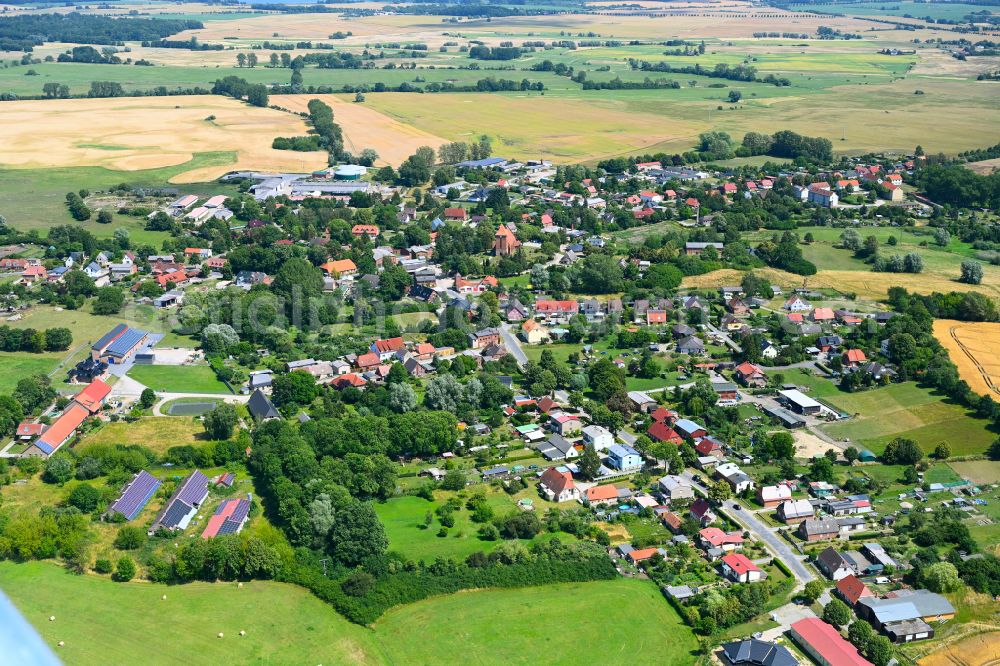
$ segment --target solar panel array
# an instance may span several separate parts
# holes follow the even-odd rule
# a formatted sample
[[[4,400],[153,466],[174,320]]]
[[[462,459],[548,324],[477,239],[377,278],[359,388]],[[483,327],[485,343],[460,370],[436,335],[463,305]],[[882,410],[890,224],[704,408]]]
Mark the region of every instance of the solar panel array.
[[[194,470],[185,480],[180,491],[177,496],[178,501],[182,501],[191,506],[202,503],[208,492],[207,488],[209,480],[205,475],[198,470]]]
[[[125,488],[121,497],[111,506],[111,511],[123,514],[128,521],[135,518],[160,486],[161,482],[143,469]]]
[[[117,356],[123,356],[133,348],[142,338],[146,336],[146,332],[138,329],[129,329],[117,339],[108,346],[104,353]]]
[[[176,528],[192,509],[191,506],[179,500],[175,500],[169,507],[160,521],[163,526],[169,528]]]

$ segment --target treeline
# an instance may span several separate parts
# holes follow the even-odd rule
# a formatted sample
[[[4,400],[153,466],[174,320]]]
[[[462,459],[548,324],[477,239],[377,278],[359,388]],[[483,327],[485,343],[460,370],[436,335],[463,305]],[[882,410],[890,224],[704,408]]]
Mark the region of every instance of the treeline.
[[[429,565],[419,562],[411,568],[387,567],[377,578],[365,572],[356,572],[336,581],[327,578],[314,566],[288,567],[278,579],[306,587],[352,622],[368,626],[393,607],[418,601],[432,596],[450,594],[466,589],[499,588],[514,588],[563,582],[579,582],[614,579],[618,574],[601,546],[587,542],[565,545],[554,539],[550,542],[535,544],[530,550],[505,544],[490,554],[474,553],[462,563],[440,560]]]
[[[35,353],[61,351],[68,350],[73,341],[72,332],[67,328],[61,327],[39,330],[28,328],[22,329],[14,328],[3,324],[0,328],[0,351],[9,352],[26,352]]]
[[[783,130],[771,135],[754,132],[747,132],[742,141],[742,145],[747,151],[745,156],[767,155],[775,157],[794,159],[801,158],[809,162],[824,163],[831,161],[833,157],[832,142],[828,139],[820,137],[807,137],[788,130]]]
[[[344,51],[340,51],[332,53],[308,53],[300,57],[305,64],[314,64],[321,69],[354,69],[361,68],[364,63],[363,59],[352,53]]]
[[[0,18],[0,40],[8,50],[30,51],[46,42],[111,45],[129,41],[144,41],[157,40],[187,30],[204,28],[202,22],[190,20],[129,18],[112,18],[105,16],[80,14],[75,12],[67,14],[27,14]],[[16,49],[10,49],[10,45],[18,45]]]
[[[997,209],[1000,205],[1000,171],[987,175],[980,175],[962,166],[954,165],[929,165],[917,173],[917,183],[930,199],[939,204],[968,208],[975,207]]]
[[[267,86],[263,84],[250,84],[244,79],[231,75],[218,80],[213,85],[211,90],[212,94],[223,95],[246,101],[253,106],[268,107],[268,93]]]
[[[678,89],[681,87],[678,82],[661,78],[655,80],[645,77],[643,81],[625,81],[617,76],[610,81],[602,81],[582,80],[582,88],[585,90],[628,90],[651,89]]]
[[[469,48],[469,57],[474,59],[492,61],[500,61],[513,60],[519,57],[523,52],[520,47],[492,47],[484,45],[478,45]]]
[[[662,61],[656,63],[630,58],[628,62],[632,69],[647,72],[678,73],[737,81],[766,83],[782,87],[791,85],[791,81],[783,77],[776,77],[772,73],[762,78],[757,78],[757,71],[755,67],[743,64],[733,65],[719,63],[712,67],[706,67],[698,63],[691,65],[676,66]]]
[[[196,51],[209,51],[224,50],[225,46],[221,44],[211,44],[199,42],[194,36],[188,41],[177,40],[169,40],[163,39],[143,42],[141,46],[152,48],[161,48],[182,49]]]
[[[970,162],[1000,158],[1000,142],[998,144],[985,148],[966,151],[959,153],[958,157]]]

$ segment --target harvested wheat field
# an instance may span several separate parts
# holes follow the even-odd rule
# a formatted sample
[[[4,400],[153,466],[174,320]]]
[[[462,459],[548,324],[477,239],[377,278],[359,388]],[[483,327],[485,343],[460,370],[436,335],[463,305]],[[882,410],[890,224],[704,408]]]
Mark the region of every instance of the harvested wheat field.
[[[130,171],[165,167],[186,163],[196,153],[233,150],[237,156],[232,164],[199,168],[179,174],[171,180],[178,183],[209,181],[233,169],[252,169],[282,171],[309,171],[327,165],[326,152],[298,152],[272,150],[271,144],[274,137],[306,134],[307,126],[300,117],[269,109],[252,107],[232,99],[208,95],[202,96],[24,101],[5,103],[0,119],[0,165],[16,168],[99,166],[115,170]]]
[[[1000,298],[1000,286],[987,279],[981,285],[971,285],[959,283],[947,277],[930,273],[912,274],[885,273],[845,270],[821,270],[812,276],[804,277],[774,269],[757,269],[756,273],[783,287],[806,287],[820,289],[834,289],[844,293],[854,293],[861,297],[884,299],[892,286],[901,286],[914,293],[927,294],[934,292],[965,291],[977,291],[993,298]],[[741,282],[743,272],[733,269],[721,269],[703,275],[684,277],[682,287],[696,289],[713,288]]]
[[[275,95],[270,97],[271,104],[297,112],[306,112],[309,100],[320,99],[332,108],[335,120],[342,128],[347,150],[358,155],[364,148],[371,148],[377,151],[381,162],[397,166],[422,146],[429,146],[435,149],[448,141],[440,137],[392,118],[360,103],[355,103],[333,95]]]
[[[957,365],[960,376],[976,393],[1000,396],[1000,323],[980,322],[974,323],[940,319],[934,321],[934,335],[947,350],[952,361]]]
[[[993,632],[981,634],[964,639],[935,652],[921,659],[917,662],[919,666],[995,666],[1000,663],[1000,632]]]

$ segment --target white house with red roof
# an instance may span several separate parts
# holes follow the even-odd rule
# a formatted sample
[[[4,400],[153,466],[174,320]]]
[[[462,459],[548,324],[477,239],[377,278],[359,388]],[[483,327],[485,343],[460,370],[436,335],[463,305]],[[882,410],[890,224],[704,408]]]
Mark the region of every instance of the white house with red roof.
[[[725,556],[721,559],[721,573],[727,578],[735,582],[749,583],[763,580],[766,574],[751,561],[751,560],[741,553],[732,553]]]
[[[539,482],[540,489],[548,501],[560,502],[580,500],[580,491],[575,485],[571,473],[563,468],[549,467],[542,475]]]

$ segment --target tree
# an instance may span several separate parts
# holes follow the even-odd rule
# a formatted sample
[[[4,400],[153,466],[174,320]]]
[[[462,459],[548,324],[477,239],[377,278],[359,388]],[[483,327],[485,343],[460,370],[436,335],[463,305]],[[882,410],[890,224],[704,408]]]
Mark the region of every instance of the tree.
[[[142,409],[150,409],[156,401],[156,395],[153,389],[145,388],[140,395],[139,404]]]
[[[583,453],[578,460],[577,464],[583,477],[589,480],[595,479],[598,475],[601,464],[601,459],[592,445],[587,445]]]
[[[825,589],[824,584],[819,580],[811,580],[805,586],[802,595],[808,604],[812,604],[821,596]]]
[[[448,471],[443,478],[441,487],[446,490],[456,491],[464,489],[466,484],[466,477],[464,472],[456,468]]]
[[[945,442],[940,442],[936,447],[934,451],[934,457],[939,460],[945,460],[951,456],[951,449],[949,445]]]
[[[839,628],[848,624],[851,618],[851,612],[848,606],[842,601],[838,599],[833,599],[824,607],[823,614],[823,620]]]
[[[73,338],[72,333],[69,328],[60,327],[47,329],[45,332],[45,347],[46,351],[67,351],[72,344]]]
[[[875,634],[871,626],[867,621],[859,619],[852,623],[848,629],[848,638],[853,645],[862,653],[867,652],[869,645]]]
[[[329,532],[326,551],[338,562],[350,567],[356,566],[369,557],[383,555],[388,547],[388,543],[383,526],[371,504],[364,502],[353,502],[337,512]]]
[[[428,382],[426,386],[424,401],[425,406],[430,409],[455,413],[464,396],[464,390],[462,386],[452,374],[443,373]]]
[[[75,467],[74,460],[67,455],[55,455],[46,461],[42,478],[46,482],[60,485],[64,484],[73,478]]]
[[[297,370],[274,378],[272,388],[272,397],[275,404],[280,407],[287,407],[291,408],[304,406],[310,404],[316,397],[318,393],[318,388],[312,375],[305,371]]]
[[[962,584],[956,566],[950,562],[939,562],[923,568],[921,572],[921,579],[925,587],[933,592],[939,593],[954,592],[962,588]]]
[[[232,435],[234,429],[238,421],[238,415],[235,406],[229,403],[221,402],[203,416],[203,425],[206,432],[212,439],[219,440],[228,440]]]
[[[897,437],[889,442],[883,452],[882,457],[883,461],[887,464],[910,465],[915,465],[923,458],[924,454],[916,442],[910,439]]]
[[[124,525],[119,530],[114,541],[114,547],[120,550],[134,550],[139,548],[144,541],[145,535],[142,529],[136,526]]]
[[[860,453],[858,449],[852,446],[848,446],[843,452],[843,454],[849,465],[859,459]]]
[[[972,260],[966,260],[961,263],[961,274],[960,281],[969,284],[980,284],[983,276],[983,268],[980,262]]]
[[[591,365],[588,371],[589,384],[597,399],[602,401],[606,400],[616,393],[625,389],[625,378],[623,370],[606,358],[602,358]]]
[[[113,286],[107,286],[97,290],[94,302],[93,309],[94,314],[103,315],[111,315],[119,313],[123,308],[125,300],[122,290]]]
[[[128,557],[123,557],[118,560],[116,568],[112,578],[118,582],[127,582],[133,579],[136,574],[136,566],[133,560]]]
[[[390,383],[388,390],[387,406],[392,410],[398,413],[403,413],[412,411],[417,408],[417,399],[415,391],[409,384],[403,383]]]
[[[324,279],[321,271],[306,260],[298,257],[293,257],[285,262],[278,271],[271,285],[271,289],[274,293],[283,296],[291,302],[300,304],[304,310],[305,305],[301,300],[319,297],[322,293],[324,285]]]
[[[860,250],[862,246],[862,240],[859,232],[853,229],[847,229],[840,236],[841,245],[846,249],[856,252]]]
[[[868,645],[867,656],[876,666],[886,666],[892,660],[894,652],[893,644],[888,637],[879,635],[872,638]]]
[[[225,354],[232,347],[239,344],[240,340],[239,336],[233,327],[228,324],[222,324],[212,323],[204,327],[201,336],[203,349],[209,354]]]
[[[833,463],[826,456],[817,456],[812,459],[808,475],[809,479],[815,481],[820,481],[833,482],[835,476]]]
[[[90,513],[96,510],[100,504],[101,498],[101,494],[98,489],[87,483],[82,483],[73,488],[68,499],[68,503],[74,507],[85,513]]]
[[[708,492],[710,499],[718,503],[721,503],[732,496],[732,490],[729,484],[724,480],[718,480],[709,487]]]
[[[739,102],[742,98],[742,93],[736,90],[730,90],[728,97],[728,101],[734,104]]]
[[[97,218],[97,222],[103,224],[110,224],[113,220],[113,215],[111,211],[106,209],[103,209],[98,212]]]

